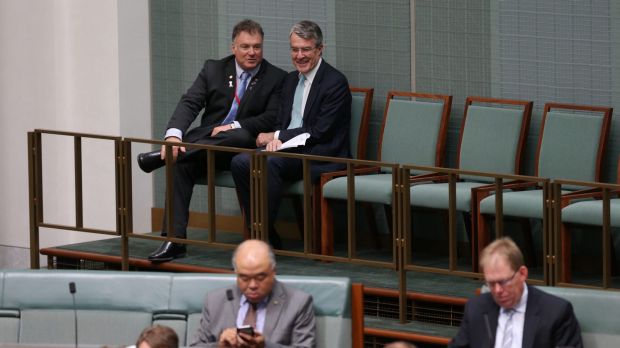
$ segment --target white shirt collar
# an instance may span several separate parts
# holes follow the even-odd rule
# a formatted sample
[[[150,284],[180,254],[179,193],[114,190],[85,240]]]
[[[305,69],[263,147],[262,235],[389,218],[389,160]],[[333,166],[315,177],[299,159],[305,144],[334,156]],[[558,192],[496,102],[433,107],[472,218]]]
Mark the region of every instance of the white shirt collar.
[[[236,73],[236,78],[239,80],[241,78],[241,74],[245,71],[238,63],[235,59]],[[252,75],[249,77],[253,78],[259,70],[260,68],[260,63],[259,65],[253,69],[251,70],[246,71]]]

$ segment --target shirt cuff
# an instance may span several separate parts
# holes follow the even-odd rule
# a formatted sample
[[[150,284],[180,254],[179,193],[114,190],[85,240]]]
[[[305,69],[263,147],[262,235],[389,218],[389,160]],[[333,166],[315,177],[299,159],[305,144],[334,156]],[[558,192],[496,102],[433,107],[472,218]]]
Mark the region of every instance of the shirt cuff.
[[[165,139],[169,137],[175,137],[181,140],[182,142],[183,138],[183,133],[180,129],[174,128],[168,128],[165,134],[164,140]]]
[[[237,121],[233,121],[232,125],[231,123],[233,129],[240,128],[242,128],[239,122]]]
[[[279,138],[280,131],[278,130],[274,132],[274,140],[278,140]]]

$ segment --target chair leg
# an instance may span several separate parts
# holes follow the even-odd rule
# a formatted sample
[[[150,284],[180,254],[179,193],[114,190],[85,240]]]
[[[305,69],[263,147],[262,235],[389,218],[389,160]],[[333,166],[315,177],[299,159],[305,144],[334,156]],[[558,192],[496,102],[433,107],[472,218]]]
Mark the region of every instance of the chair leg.
[[[380,249],[382,247],[382,243],[379,232],[378,227],[373,208],[372,204],[367,202],[362,202],[363,207],[365,212],[366,219],[367,225],[368,223],[369,230],[372,235],[374,244],[376,249]]]
[[[536,259],[534,244],[531,225],[529,219],[520,219],[521,221],[520,225],[523,238],[524,238],[526,259],[527,259],[532,267],[537,267],[537,257]]]
[[[325,198],[321,197],[321,250],[322,255],[334,255],[334,243],[333,220],[333,212],[328,202]]]
[[[474,255],[472,258],[472,266],[474,273],[479,271],[478,257],[481,253],[484,248],[490,243],[490,237],[487,220],[486,216],[478,211],[476,219],[477,221],[477,231],[475,231],[476,236],[472,242],[472,255]]]
[[[560,233],[561,259],[561,281],[563,282],[570,283],[572,280],[572,271],[571,267],[572,263],[571,244],[570,232],[566,224],[561,224]]]
[[[300,196],[296,195],[294,196],[290,196],[290,198],[292,202],[293,208],[295,215],[296,223],[300,234],[300,238],[301,238],[303,242],[304,219],[303,204],[302,198],[303,200],[303,196]]]

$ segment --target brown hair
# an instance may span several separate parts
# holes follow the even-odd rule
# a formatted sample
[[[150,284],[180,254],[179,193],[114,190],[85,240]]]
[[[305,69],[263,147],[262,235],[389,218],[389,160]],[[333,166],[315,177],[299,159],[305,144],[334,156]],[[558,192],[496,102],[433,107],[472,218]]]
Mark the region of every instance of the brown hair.
[[[177,335],[175,331],[171,328],[166,326],[160,325],[154,325],[147,328],[143,330],[138,339],[136,343],[137,348],[141,343],[145,342],[152,348],[179,348],[179,340]]]
[[[264,33],[262,28],[260,24],[253,20],[249,19],[245,19],[235,25],[234,29],[233,27],[232,38],[233,42],[237,36],[242,32],[246,32],[252,34],[259,33],[263,39]]]
[[[518,247],[510,237],[504,237],[497,239],[487,246],[481,253],[479,264],[482,271],[485,265],[489,263],[492,256],[497,255],[503,256],[511,267],[513,271],[517,271],[524,263],[523,255]]]

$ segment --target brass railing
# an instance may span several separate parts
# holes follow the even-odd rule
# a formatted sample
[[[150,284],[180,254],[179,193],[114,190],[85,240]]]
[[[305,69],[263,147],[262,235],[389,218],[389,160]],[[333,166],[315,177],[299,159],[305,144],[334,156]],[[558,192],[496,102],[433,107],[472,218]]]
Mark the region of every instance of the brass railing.
[[[268,239],[267,189],[267,156],[280,156],[300,159],[303,164],[304,195],[303,200],[304,223],[302,233],[303,251],[276,250],[276,254],[323,261],[350,263],[395,270],[399,281],[400,307],[400,317],[403,322],[406,314],[407,272],[414,271],[444,274],[477,279],[482,277],[475,269],[476,246],[472,247],[472,271],[459,270],[457,266],[456,193],[456,183],[460,175],[485,177],[491,183],[483,188],[487,194],[495,194],[496,199],[495,234],[501,237],[503,229],[502,195],[508,184],[518,182],[534,183],[543,189],[543,245],[544,275],[542,280],[534,280],[534,283],[553,285],[557,283],[569,286],[573,284],[558,282],[559,264],[558,227],[560,223],[560,188],[562,184],[596,187],[602,189],[605,209],[603,228],[604,240],[604,289],[610,286],[610,256],[608,251],[610,242],[609,211],[609,192],[619,190],[620,186],[597,183],[584,183],[525,176],[490,173],[362,160],[304,155],[281,152],[268,153],[252,150],[185,143],[181,144],[186,147],[205,150],[207,154],[207,183],[214,183],[215,173],[214,159],[216,151],[244,153],[251,153],[251,222],[245,237]],[[117,236],[121,239],[122,270],[129,270],[129,238],[177,242],[206,247],[233,249],[235,244],[216,241],[215,185],[208,185],[208,227],[209,235],[207,240],[177,239],[170,233],[163,237],[137,233],[133,230],[132,193],[132,144],[152,144],[170,146],[179,144],[153,140],[47,130],[37,130],[28,133],[31,255],[31,268],[39,268],[39,236],[40,228],[58,229]],[[413,262],[412,251],[411,209],[409,191],[412,180],[410,174],[413,169],[442,174],[449,184],[448,233],[448,267],[444,268],[419,265]],[[390,168],[392,173],[392,256],[390,261],[382,261],[360,257],[357,252],[355,192],[356,170],[363,167],[377,167]],[[314,191],[310,176],[310,165],[312,161],[339,163],[346,167],[347,187],[347,256],[323,255],[315,248],[318,228],[314,226],[312,196],[321,190]],[[82,178],[82,142],[84,138],[107,140],[114,142],[116,204],[115,205],[116,227],[113,231],[84,227],[83,215]],[[72,137],[74,141],[74,153],[76,220],[74,225],[63,225],[46,222],[43,217],[42,135]],[[166,202],[172,201],[173,169],[174,164],[170,162],[171,151],[167,151],[166,180]],[[172,204],[166,204],[167,231],[171,231],[173,220]],[[477,231],[472,230],[470,238],[474,239]]]

